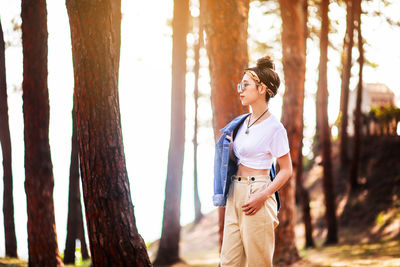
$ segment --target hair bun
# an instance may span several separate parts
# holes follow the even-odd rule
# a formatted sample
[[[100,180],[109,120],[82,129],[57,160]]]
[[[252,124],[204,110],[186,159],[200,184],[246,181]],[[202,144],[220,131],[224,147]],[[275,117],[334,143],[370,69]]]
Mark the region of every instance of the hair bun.
[[[257,60],[257,68],[262,69],[266,68],[275,69],[275,65],[274,65],[273,61],[270,56],[265,56]]]

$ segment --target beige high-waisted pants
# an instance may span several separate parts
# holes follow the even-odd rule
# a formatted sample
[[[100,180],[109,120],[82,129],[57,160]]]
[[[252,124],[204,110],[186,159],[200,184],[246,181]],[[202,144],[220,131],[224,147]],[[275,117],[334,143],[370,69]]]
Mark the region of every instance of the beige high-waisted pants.
[[[274,194],[265,201],[264,206],[252,215],[246,215],[242,208],[251,194],[261,191],[271,183],[269,175],[248,176],[239,176],[233,175],[227,198],[225,214],[225,220],[220,263],[222,267],[229,266],[242,267],[246,266],[253,267],[262,267],[273,266],[273,257],[275,245],[275,236],[274,229],[278,226],[279,222],[277,215],[277,203]]]

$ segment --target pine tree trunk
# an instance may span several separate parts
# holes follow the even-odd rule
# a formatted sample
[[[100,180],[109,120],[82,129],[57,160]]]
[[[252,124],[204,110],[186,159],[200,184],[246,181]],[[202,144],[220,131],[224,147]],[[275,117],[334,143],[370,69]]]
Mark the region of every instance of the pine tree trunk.
[[[312,236],[312,223],[310,209],[309,195],[308,191],[304,188],[303,181],[303,166],[302,162],[303,162],[302,150],[303,144],[302,139],[299,145],[298,162],[299,162],[296,175],[295,173],[296,181],[296,203],[299,203],[301,205],[303,217],[303,221],[305,228],[306,248],[315,246]],[[303,34],[305,43],[304,48],[304,57],[306,57],[306,46],[308,35],[308,29],[307,25],[308,17],[308,1],[304,0],[303,5],[303,10],[304,18],[303,22],[304,30]],[[304,126],[303,121],[302,123],[302,129]],[[306,70],[304,67],[304,76]]]
[[[197,153],[198,143],[197,139],[198,127],[198,113],[199,85],[198,81],[199,81],[200,57],[200,49],[202,46],[203,35],[203,31],[201,18],[199,15],[197,22],[198,39],[194,49],[195,54],[194,57],[195,62],[194,69],[195,80],[194,85],[194,95],[195,109],[194,132],[193,144],[194,148],[194,199],[195,215],[195,219],[194,221],[196,225],[200,221],[203,216],[201,209],[201,204],[199,196],[198,187],[198,183],[197,160]]]
[[[5,49],[3,32],[1,22],[0,23],[0,141],[2,149],[4,179],[3,210],[4,222],[5,244],[5,252],[7,257],[17,257],[17,244],[15,232],[14,217],[13,192],[12,163],[12,154],[10,134],[8,113],[7,94],[5,58]]]
[[[354,132],[354,146],[352,164],[350,171],[350,187],[352,192],[356,191],[358,187],[358,181],[357,183],[359,160],[361,148],[361,141],[362,137],[361,130],[361,111],[362,95],[363,85],[362,87],[363,79],[363,74],[364,56],[362,35],[361,28],[361,14],[362,10],[361,5],[362,0],[356,0],[356,15],[358,39],[359,60],[359,78],[357,90],[356,107],[355,113]]]
[[[243,74],[243,69],[247,67],[248,63],[248,53],[247,49],[249,0],[225,1],[201,0],[201,11],[204,16],[204,26],[206,34],[206,46],[209,60],[209,64],[211,84],[211,102],[213,113],[213,127],[215,140],[217,141],[220,135],[219,130],[225,126],[230,121],[237,116],[248,111],[247,107],[241,105],[236,88],[236,84],[241,81]],[[225,208],[219,207],[219,224],[220,246],[221,248],[223,232]]]
[[[327,66],[328,56],[327,58],[328,46],[329,18],[328,19],[329,0],[322,0],[320,5],[322,18],[320,36],[320,56],[319,73],[317,97],[317,112],[318,124],[320,128],[320,140],[322,151],[323,175],[323,187],[325,199],[325,204],[326,208],[325,213],[325,217],[328,228],[327,238],[324,244],[333,244],[338,242],[337,234],[337,227],[335,209],[336,211],[334,185],[332,174],[331,145],[331,137],[327,111],[328,105],[327,73]]]
[[[67,0],[66,2],[70,23],[75,86],[74,95],[74,104],[76,108],[77,137],[79,145],[79,156],[87,224],[92,260],[93,266],[151,266],[144,242],[137,230],[126,167],[121,128],[121,123],[119,107],[118,80],[120,46],[121,2],[110,0],[99,1],[81,0]]]
[[[283,98],[282,122],[287,130],[291,152],[291,156],[293,163],[293,177],[280,190],[281,199],[285,201],[279,213],[280,224],[277,228],[276,235],[275,262],[290,264],[300,259],[295,243],[295,234],[294,230],[295,224],[295,188],[298,172],[301,149],[300,145],[303,137],[303,109],[304,95],[305,65],[304,10],[304,0],[295,1],[285,0],[279,0],[282,19],[282,36],[283,66],[285,81],[285,92]]]
[[[352,58],[352,50],[354,43],[354,13],[353,0],[346,0],[347,10],[347,24],[346,33],[344,39],[342,57],[342,70],[341,93],[340,112],[341,116],[340,131],[340,158],[342,166],[347,166],[348,158],[347,152],[348,140],[347,128],[348,126],[348,109],[349,87],[349,83],[351,74]]]
[[[23,69],[23,102],[24,124],[25,158],[25,189],[27,198],[29,266],[63,266],[59,253],[57,239],[54,214],[53,193],[54,182],[49,142],[49,101],[47,83],[47,36],[47,20],[46,1],[23,0],[21,9],[22,25]]]
[[[81,251],[83,260],[88,258],[88,253],[84,236],[84,231],[82,211],[80,196],[79,175],[79,165],[78,146],[76,126],[76,113],[74,109],[72,112],[72,121],[73,127],[71,156],[70,171],[69,196],[68,205],[68,212],[67,231],[66,244],[64,254],[64,263],[69,264],[74,264],[75,262],[76,239],[79,239],[81,243]]]
[[[189,0],[174,0],[173,35],[172,68],[171,118],[171,128],[168,161],[163,220],[162,232],[159,247],[154,265],[158,266],[174,264],[181,261],[179,256],[180,224],[180,212],[181,190],[185,138],[185,110],[186,56],[187,47],[186,38],[189,27]]]

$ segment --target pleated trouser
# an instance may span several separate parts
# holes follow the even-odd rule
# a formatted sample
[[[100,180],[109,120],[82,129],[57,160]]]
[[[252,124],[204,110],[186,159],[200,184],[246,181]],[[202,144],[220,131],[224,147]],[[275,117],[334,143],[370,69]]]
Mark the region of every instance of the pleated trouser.
[[[269,175],[245,176],[239,176],[233,175],[227,198],[225,213],[225,221],[220,263],[221,267],[231,266],[240,267],[248,266],[251,267],[266,267],[273,266],[273,257],[275,245],[275,228],[279,225],[279,220],[277,216],[277,202],[274,194],[264,202],[264,206],[252,215],[247,215],[242,211],[242,207],[247,201],[250,195],[263,190],[271,183]]]

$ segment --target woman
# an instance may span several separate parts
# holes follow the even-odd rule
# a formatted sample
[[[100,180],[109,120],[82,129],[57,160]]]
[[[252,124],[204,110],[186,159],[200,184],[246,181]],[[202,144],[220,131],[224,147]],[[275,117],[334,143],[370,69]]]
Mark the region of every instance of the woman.
[[[226,189],[224,184],[219,187],[224,189],[221,193],[213,196],[222,203],[226,202],[224,231],[220,266],[248,266],[252,267],[261,266],[272,266],[275,240],[274,231],[279,223],[277,215],[278,210],[275,192],[285,184],[292,174],[292,167],[286,130],[275,116],[269,112],[268,105],[270,98],[276,95],[281,80],[274,69],[274,65],[269,56],[258,59],[256,67],[246,69],[242,80],[238,85],[238,91],[242,105],[250,105],[252,113],[241,115],[221,130],[224,134],[220,137],[228,141],[220,140],[217,145],[229,142],[229,147],[224,145],[229,151],[229,164],[225,164],[222,149],[217,150],[216,161],[223,161],[217,167],[216,173],[219,179],[227,173]],[[280,171],[272,181],[269,175],[275,157],[280,167]],[[230,175],[231,170],[236,170],[235,175]],[[224,172],[223,166],[228,166]],[[218,185],[218,181],[213,185]]]

